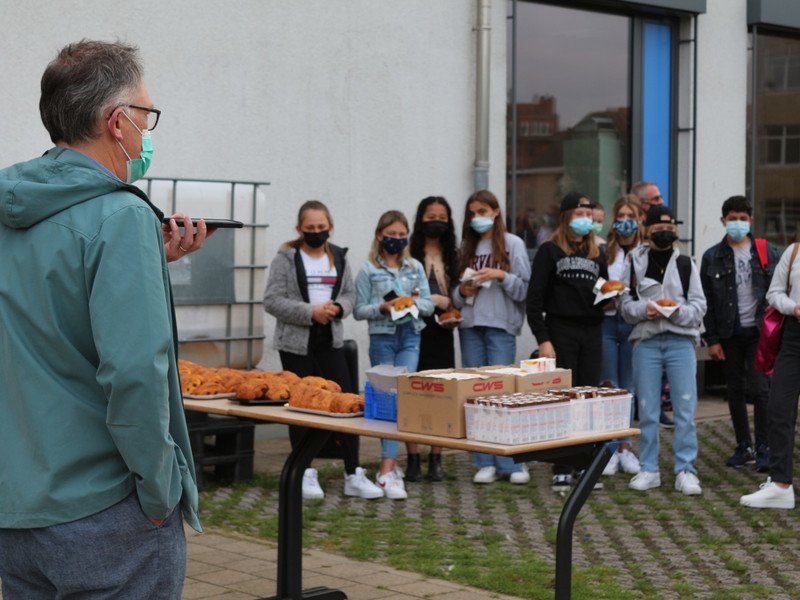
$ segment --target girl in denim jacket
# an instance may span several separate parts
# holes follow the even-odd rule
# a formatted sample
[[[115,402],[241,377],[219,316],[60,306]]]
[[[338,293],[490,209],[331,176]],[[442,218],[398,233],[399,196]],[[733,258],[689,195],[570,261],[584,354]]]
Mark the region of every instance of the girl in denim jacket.
[[[360,269],[356,279],[356,300],[354,316],[357,320],[367,320],[370,339],[369,353],[371,365],[386,364],[406,367],[409,372],[415,372],[419,362],[420,332],[425,326],[422,317],[431,315],[434,309],[423,265],[409,256],[408,245],[409,226],[405,217],[400,211],[388,211],[381,216],[375,230],[375,237],[367,260]],[[398,442],[394,440],[382,440],[382,456],[380,472],[375,480],[389,499],[405,499],[407,495],[404,488],[402,471],[397,467]],[[401,297],[412,297],[419,311],[418,319],[408,315],[394,321],[390,313],[391,309]]]

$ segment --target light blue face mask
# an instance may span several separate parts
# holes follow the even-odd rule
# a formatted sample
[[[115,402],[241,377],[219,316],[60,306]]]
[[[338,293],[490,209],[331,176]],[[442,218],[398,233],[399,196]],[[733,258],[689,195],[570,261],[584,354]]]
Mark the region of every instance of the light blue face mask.
[[[132,159],[118,139],[117,141],[127,158],[126,164],[127,170],[126,183],[132,183],[142,178],[148,170],[152,160],[153,152],[153,148],[150,130],[144,130],[139,129],[130,117],[123,110],[123,113],[133,125],[141,135],[142,139],[140,157],[136,159]]]
[[[474,217],[470,222],[470,226],[476,233],[482,234],[491,229],[494,223],[494,217]]]
[[[742,240],[750,231],[750,223],[746,221],[728,221],[725,225],[727,234],[730,236],[733,241],[737,242]]]
[[[638,229],[638,222],[633,219],[616,219],[612,225],[613,228],[616,233],[623,238],[631,237]]]
[[[595,235],[599,235],[601,233],[603,226],[603,224],[598,222],[593,222],[592,227],[592,231],[593,231]]]
[[[582,237],[592,232],[593,228],[593,222],[591,218],[585,217],[579,217],[571,220],[569,224],[572,231],[577,235]]]

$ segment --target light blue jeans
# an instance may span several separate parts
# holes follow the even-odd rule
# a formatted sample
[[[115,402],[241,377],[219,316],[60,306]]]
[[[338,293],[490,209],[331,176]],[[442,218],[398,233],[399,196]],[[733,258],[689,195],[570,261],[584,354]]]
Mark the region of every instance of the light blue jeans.
[[[372,366],[383,364],[398,366],[405,366],[409,372],[415,372],[419,361],[420,339],[420,334],[414,332],[412,321],[397,326],[394,334],[370,334],[369,358]],[[382,459],[396,459],[398,454],[399,442],[395,440],[389,440],[381,439]]]
[[[33,529],[0,529],[0,576],[3,588],[3,597],[9,600],[50,600],[54,598],[80,598],[84,600],[119,598],[173,600],[181,597],[186,569],[186,543],[180,511],[177,507],[161,526],[154,526],[142,511],[136,494],[132,493],[127,498],[105,510],[71,522]]]
[[[697,403],[696,374],[697,361],[694,341],[689,337],[668,333],[664,333],[635,344],[633,352],[633,367],[635,387],[639,401],[640,449],[640,460],[643,471],[655,472],[659,471],[659,418],[661,410],[661,370],[665,368],[670,386],[675,426],[673,439],[674,465],[675,474],[685,470],[696,474],[695,462],[698,450],[695,417]]]
[[[605,315],[602,324],[602,362],[600,384],[610,383],[612,386],[624,388],[631,393],[631,401],[630,422],[632,425],[634,416],[635,388],[633,380],[633,371],[632,360],[633,346],[628,339],[633,329],[633,325],[626,323],[618,313],[613,315]],[[631,443],[631,437],[620,438],[620,442]]]
[[[516,358],[516,337],[502,329],[490,327],[478,326],[467,328],[459,329],[459,335],[462,367],[478,367],[492,365],[509,365],[514,363]],[[472,453],[475,468],[489,467],[494,466],[499,474],[507,474],[522,471],[522,465],[515,463],[513,459],[484,453]]]

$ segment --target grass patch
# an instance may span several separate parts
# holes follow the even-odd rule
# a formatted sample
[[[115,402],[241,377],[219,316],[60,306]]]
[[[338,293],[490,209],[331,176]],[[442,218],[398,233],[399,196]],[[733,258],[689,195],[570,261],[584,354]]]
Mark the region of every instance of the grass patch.
[[[748,510],[738,505],[739,494],[755,489],[762,476],[745,469],[727,469],[722,466],[732,447],[729,423],[699,423],[698,436],[701,446],[699,468],[705,496],[688,498],[674,492],[668,466],[672,464],[670,434],[662,431],[662,487],[642,494],[627,489],[628,476],[604,477],[605,489],[593,493],[574,526],[573,598],[586,600],[650,600],[672,593],[682,598],[701,597],[730,600],[795,595],[792,578],[788,576],[800,554],[800,511],[777,514]],[[320,481],[327,494],[325,500],[304,503],[304,545],[359,560],[376,562],[488,591],[535,600],[552,600],[554,592],[554,554],[558,519],[566,498],[550,492],[550,466],[531,464],[532,482],[526,486],[513,486],[504,481],[488,486],[473,486],[469,481],[472,470],[467,455],[445,456],[446,481],[435,485],[427,482],[407,484],[411,498],[406,502],[370,501],[341,497],[342,475],[340,466],[326,464],[319,468]],[[259,474],[254,482],[226,487],[213,483],[201,491],[201,513],[204,525],[275,541],[277,537],[277,495],[279,476]],[[781,548],[781,561],[775,561],[772,549]],[[363,465],[374,475],[377,464]]]

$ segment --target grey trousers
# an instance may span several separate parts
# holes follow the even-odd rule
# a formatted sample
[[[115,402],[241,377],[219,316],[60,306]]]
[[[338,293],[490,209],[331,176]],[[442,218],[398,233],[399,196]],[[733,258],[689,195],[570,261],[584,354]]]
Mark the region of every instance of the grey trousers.
[[[0,529],[0,575],[4,600],[94,600],[107,599],[178,600],[181,596],[186,570],[186,543],[180,510],[176,509],[161,527],[156,527],[144,516],[135,493],[106,510],[72,522],[41,528],[27,529]]]

